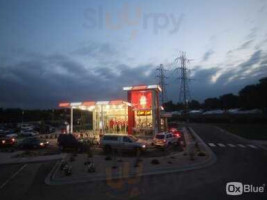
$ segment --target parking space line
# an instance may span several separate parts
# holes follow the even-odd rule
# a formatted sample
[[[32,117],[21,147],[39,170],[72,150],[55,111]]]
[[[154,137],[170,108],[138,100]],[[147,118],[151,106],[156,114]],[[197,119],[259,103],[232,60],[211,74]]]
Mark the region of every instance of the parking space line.
[[[246,148],[246,146],[242,144],[237,144],[238,146],[242,148]]]
[[[225,145],[221,143],[219,143],[217,144],[221,147],[225,147]]]
[[[5,186],[6,185],[17,175],[28,165],[26,164],[25,164],[20,168],[18,169],[20,170],[18,170],[4,182],[0,187],[0,189],[3,189]]]
[[[208,145],[212,147],[216,147],[217,146],[213,143],[208,143]]]
[[[255,149],[257,149],[259,148],[255,146],[250,144],[251,145],[246,145],[248,146]]]
[[[236,146],[232,144],[229,144],[227,145],[233,148],[237,147]]]

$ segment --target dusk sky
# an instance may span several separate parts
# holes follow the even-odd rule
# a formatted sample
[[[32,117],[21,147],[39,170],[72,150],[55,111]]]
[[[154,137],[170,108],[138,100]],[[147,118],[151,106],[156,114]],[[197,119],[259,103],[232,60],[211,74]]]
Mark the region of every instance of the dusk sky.
[[[168,85],[167,90],[168,99],[177,102],[179,91],[178,73],[174,69],[181,65],[174,60],[184,51],[190,61],[188,65],[192,79],[190,83],[191,97],[200,101],[210,97],[217,97],[226,93],[237,93],[244,85],[257,83],[260,78],[267,77],[267,0],[225,0],[221,1],[209,0],[175,0],[171,1],[155,0],[146,1],[106,0],[97,1],[83,0],[0,0],[0,107],[41,108],[55,108],[60,101],[106,100],[126,98],[126,93],[121,87],[142,84],[154,84],[158,82],[156,78],[156,69],[161,63],[168,69],[166,73]]]

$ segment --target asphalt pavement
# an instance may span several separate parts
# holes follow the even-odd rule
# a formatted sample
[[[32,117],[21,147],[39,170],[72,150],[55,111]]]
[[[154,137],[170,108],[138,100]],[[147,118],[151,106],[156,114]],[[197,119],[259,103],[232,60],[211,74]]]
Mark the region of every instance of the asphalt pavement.
[[[44,180],[55,163],[54,161],[50,162],[42,163],[10,165],[0,165],[0,199],[25,199],[29,200],[42,199],[57,200],[62,199],[66,200],[73,199],[156,199],[193,199],[191,200],[201,199],[205,200],[210,199],[267,199],[267,188],[262,184],[267,184],[267,151],[254,144],[225,133],[213,126],[200,124],[190,124],[193,129],[211,149],[215,154],[217,158],[216,163],[208,167],[196,170],[169,174],[148,176],[139,178],[110,181],[106,181],[65,185],[51,186],[45,184]],[[230,196],[226,194],[226,184],[229,182],[240,182],[244,184],[251,184],[254,186],[264,186],[264,193],[244,193],[238,196]]]

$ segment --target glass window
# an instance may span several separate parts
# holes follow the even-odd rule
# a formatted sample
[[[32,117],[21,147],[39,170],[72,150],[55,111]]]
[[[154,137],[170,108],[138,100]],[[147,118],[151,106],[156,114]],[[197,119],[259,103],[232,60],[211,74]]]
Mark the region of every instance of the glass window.
[[[164,139],[164,135],[156,135],[156,138],[159,139]]]
[[[117,141],[118,137],[116,136],[104,136],[103,138],[104,140]]]
[[[123,137],[123,142],[126,142],[131,143],[133,141],[128,137]]]

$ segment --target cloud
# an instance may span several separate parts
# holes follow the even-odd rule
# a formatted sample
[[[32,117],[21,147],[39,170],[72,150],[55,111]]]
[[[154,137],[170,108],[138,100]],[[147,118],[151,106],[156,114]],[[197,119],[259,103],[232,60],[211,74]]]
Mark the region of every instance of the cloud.
[[[117,49],[115,47],[108,43],[102,43],[90,42],[86,44],[85,44],[81,47],[72,52],[73,53],[77,55],[92,57],[96,57],[113,56],[117,55],[119,53]]]
[[[215,53],[214,52],[213,50],[210,50],[206,52],[205,53],[203,56],[202,61],[208,61],[211,55]]]
[[[260,30],[256,27],[252,27],[254,28],[251,28],[249,33],[246,38],[249,40],[253,39],[257,36],[257,32]]]
[[[157,84],[155,65],[150,63],[134,66],[125,64],[115,57],[121,57],[119,52],[108,65],[104,64],[101,57],[108,54],[116,55],[102,49],[99,53],[94,52],[97,58],[96,62],[87,64],[82,63],[80,58],[75,56],[59,54],[34,56],[30,54],[22,59],[10,62],[5,62],[0,65],[0,95],[0,105],[4,107],[39,108],[46,108],[57,107],[59,101],[64,101],[106,100],[120,98],[126,99],[126,94],[121,87],[142,84]],[[237,92],[245,85],[257,80],[265,75],[266,77],[266,56],[263,51],[257,50],[245,61],[239,65],[234,65],[229,69],[225,67],[224,62],[211,68],[206,69],[202,66],[195,67],[193,73],[193,80],[190,84],[192,98],[202,100],[207,97],[211,97],[220,95],[224,93]],[[168,79],[169,83],[167,90],[168,98],[177,101],[180,87],[178,81]]]
[[[122,64],[113,66],[112,68],[108,67],[98,66],[87,68],[73,58],[68,56],[56,54],[57,55],[44,56],[40,59],[33,58],[22,61],[15,64],[3,65],[0,66],[1,73],[0,76],[0,93],[5,95],[0,95],[0,105],[6,107],[37,108],[46,108],[57,107],[59,101],[73,101],[96,100],[107,100],[125,97],[127,95],[122,90],[123,86],[139,84],[154,84],[155,76],[153,73],[155,66],[150,64],[144,65],[140,65],[135,67]]]
[[[250,67],[255,64],[259,63],[259,62],[261,58],[262,51],[260,50],[256,50],[258,51],[254,52],[248,60],[240,64],[238,67],[240,70],[244,70]]]
[[[241,46],[237,48],[237,50],[241,50],[246,49],[249,47],[250,47],[250,46],[253,42],[253,40],[249,40],[245,42],[240,45]]]
[[[219,67],[215,67],[206,69],[204,69],[200,67],[198,67],[200,68],[195,70],[193,78],[196,79],[209,82],[209,81],[213,75],[217,73],[220,69]]]
[[[203,68],[203,66],[198,66],[194,68],[193,79],[190,83],[191,98],[201,100],[203,100],[208,97],[214,97],[219,96],[226,93],[238,93],[240,89],[246,85],[255,83],[261,78],[267,76],[267,62],[266,58],[267,54],[260,50],[255,50],[252,54],[248,59],[239,64],[231,63],[222,63],[217,65],[217,67],[207,68]],[[179,91],[179,87],[176,87],[176,89],[170,88],[169,90],[173,92]],[[230,67],[225,67],[230,64]],[[171,98],[175,97],[173,95]]]

